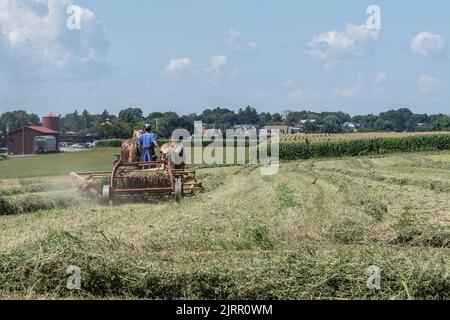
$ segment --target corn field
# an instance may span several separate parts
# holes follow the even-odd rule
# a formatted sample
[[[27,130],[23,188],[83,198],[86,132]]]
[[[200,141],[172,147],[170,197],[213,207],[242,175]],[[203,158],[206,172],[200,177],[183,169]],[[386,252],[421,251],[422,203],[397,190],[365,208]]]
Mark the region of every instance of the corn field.
[[[394,132],[369,132],[365,133],[351,133],[335,134],[327,133],[307,134],[303,133],[297,134],[285,135],[280,137],[280,142],[285,143],[304,143],[308,144],[313,143],[318,143],[338,141],[363,140],[367,139],[384,138],[393,138],[412,137],[423,136],[440,135],[446,133],[440,132],[404,132],[400,133]]]
[[[336,139],[324,140],[315,140],[314,142],[304,143],[283,141],[280,145],[280,159],[285,160],[291,160],[315,158],[326,157],[359,156],[382,154],[386,154],[398,152],[438,151],[439,150],[450,150],[450,134],[433,134],[424,135],[417,134],[408,136],[375,137],[362,139],[360,134],[358,139],[354,139],[340,140]],[[340,137],[344,135],[336,135]]]

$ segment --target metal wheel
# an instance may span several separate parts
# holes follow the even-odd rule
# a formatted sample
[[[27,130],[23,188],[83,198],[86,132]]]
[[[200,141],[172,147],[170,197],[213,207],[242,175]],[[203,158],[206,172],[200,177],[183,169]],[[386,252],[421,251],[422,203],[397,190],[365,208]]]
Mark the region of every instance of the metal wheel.
[[[175,196],[176,200],[180,200],[182,197],[183,193],[182,184],[182,180],[181,178],[177,178],[175,182]]]
[[[111,200],[112,200],[112,196],[111,189],[109,185],[105,185],[103,186],[102,197],[102,203],[105,204],[110,204]]]

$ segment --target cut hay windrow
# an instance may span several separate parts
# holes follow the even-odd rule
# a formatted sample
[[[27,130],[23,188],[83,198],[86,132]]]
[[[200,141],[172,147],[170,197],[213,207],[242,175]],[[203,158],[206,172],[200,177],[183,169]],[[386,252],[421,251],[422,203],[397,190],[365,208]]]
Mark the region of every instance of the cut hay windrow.
[[[170,187],[170,181],[165,172],[157,171],[153,172],[135,171],[130,173],[123,176],[119,176],[116,182],[116,187],[122,189],[146,188],[150,188]]]
[[[11,215],[29,213],[43,210],[62,209],[79,205],[82,201],[74,192],[52,192],[36,194],[5,196],[0,196],[0,215]]]
[[[13,187],[2,189],[0,189],[0,196],[10,196],[24,194],[36,193],[59,189],[61,189],[56,186],[55,187],[47,185],[48,184],[32,184],[34,185],[20,186]]]
[[[165,172],[161,171],[133,171],[129,172],[122,172],[117,175],[114,181],[114,189],[135,189],[158,188],[165,188],[171,186],[169,178]],[[110,175],[92,177],[90,176],[81,176],[78,174],[72,173],[73,185],[76,191],[83,197],[93,199],[97,198],[98,199],[102,197],[103,187],[110,183]]]

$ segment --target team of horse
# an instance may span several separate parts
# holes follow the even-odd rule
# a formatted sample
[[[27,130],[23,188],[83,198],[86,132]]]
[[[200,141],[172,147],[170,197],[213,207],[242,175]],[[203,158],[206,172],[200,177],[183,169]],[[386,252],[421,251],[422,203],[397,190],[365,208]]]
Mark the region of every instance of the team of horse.
[[[133,162],[139,162],[141,157],[141,153],[139,147],[139,141],[140,137],[144,134],[143,130],[135,130],[132,137],[133,138],[125,140],[122,144],[121,149],[121,161],[130,163]],[[171,141],[166,143],[160,147],[160,154],[161,160],[166,160],[169,154],[177,160],[175,165],[176,169],[184,169],[184,148],[182,143],[175,141]]]

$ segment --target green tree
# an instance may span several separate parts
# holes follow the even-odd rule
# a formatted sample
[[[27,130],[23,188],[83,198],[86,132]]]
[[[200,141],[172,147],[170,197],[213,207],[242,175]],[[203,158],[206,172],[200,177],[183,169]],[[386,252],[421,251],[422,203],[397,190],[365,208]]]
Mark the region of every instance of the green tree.
[[[450,116],[447,116],[439,118],[434,126],[434,129],[438,131],[450,131]]]
[[[111,115],[107,109],[106,109],[102,112],[101,116],[101,120],[102,122],[106,122],[109,118],[109,121],[110,119],[111,121],[113,116]]]
[[[248,106],[244,109],[239,109],[237,117],[238,119],[239,124],[244,124],[255,125],[259,123],[259,116],[256,110],[250,106]]]
[[[23,110],[18,110],[16,111],[7,112],[0,115],[0,146],[4,148],[7,144],[7,135],[8,131],[11,131],[18,128],[29,125],[39,125],[40,121],[39,117],[35,114],[29,114]]]
[[[390,110],[379,115],[379,120],[385,123],[377,123],[381,130],[385,130],[388,128],[392,131],[400,132],[407,131],[412,132],[410,131],[415,131],[417,124],[416,120],[413,113],[409,109],[405,108],[403,108],[396,110]]]
[[[162,117],[158,119],[158,124],[157,129],[156,131],[156,127],[154,128],[157,134],[162,138],[170,138],[172,134],[175,129],[180,128],[180,124],[179,117],[175,112],[167,112],[162,114]]]
[[[122,122],[128,123],[131,127],[140,127],[143,125],[144,121],[143,113],[141,109],[139,108],[126,108],[128,109],[121,110],[119,113],[118,120]]]
[[[336,115],[332,114],[328,114],[330,115],[325,116],[322,121],[322,128],[323,132],[330,133],[341,133],[343,129],[342,128],[341,124],[339,123],[339,119]]]
[[[92,127],[92,117],[86,109],[85,110],[84,109],[80,118],[81,130],[83,130],[85,132]]]
[[[74,111],[76,112],[67,114],[61,119],[61,128],[63,132],[79,132],[81,128],[81,119],[79,114],[77,110]]]
[[[27,125],[38,125],[40,122],[40,118],[35,114],[29,114],[25,111],[23,110],[19,110],[17,111],[7,112],[1,115],[0,119],[0,123],[2,123],[5,127],[9,127],[9,130],[13,130]]]
[[[100,126],[100,132],[99,132],[102,139],[128,139],[132,137],[134,129],[133,128],[130,124],[121,121],[117,119],[116,119],[111,122],[111,125],[106,125]]]

